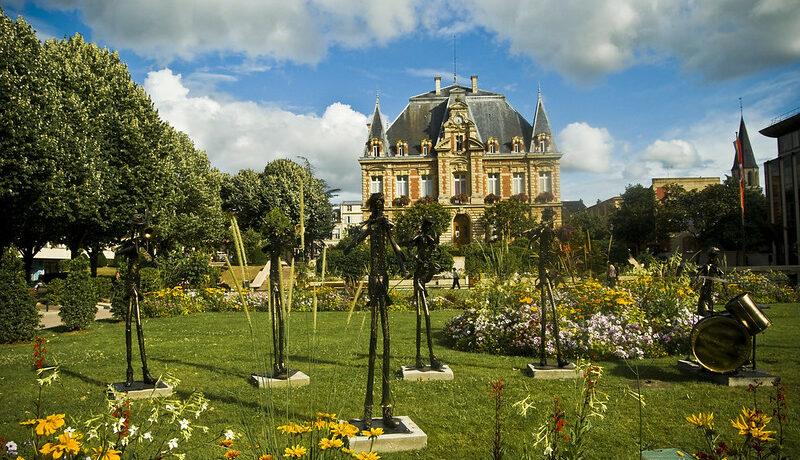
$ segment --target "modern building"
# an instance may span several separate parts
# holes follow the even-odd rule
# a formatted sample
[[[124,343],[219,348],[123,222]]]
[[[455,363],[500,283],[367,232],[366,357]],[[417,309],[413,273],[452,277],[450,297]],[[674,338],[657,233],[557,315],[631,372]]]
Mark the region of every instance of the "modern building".
[[[334,246],[343,238],[347,235],[347,231],[349,227],[360,224],[363,220],[363,214],[361,208],[362,203],[359,201],[343,201],[339,206],[334,205],[334,225],[330,239],[324,241],[327,247]]]
[[[532,215],[537,219],[546,207],[554,208],[557,224],[561,221],[559,152],[552,133],[540,92],[532,124],[508,103],[504,95],[479,89],[476,76],[472,76],[471,88],[455,84],[442,88],[440,77],[435,78],[435,89],[410,98],[407,106],[391,125],[387,124],[378,102],[368,126],[368,137],[359,161],[362,173],[362,198],[365,204],[371,193],[383,192],[386,198],[386,210],[390,215],[407,205],[422,200],[436,200],[451,212],[453,222],[440,241],[457,245],[486,240],[489,232],[480,221],[485,208],[499,199],[515,199],[529,204]]]
[[[737,141],[741,144],[742,163],[740,168],[737,148],[734,149],[735,154],[731,171],[731,177],[738,181],[743,177],[744,186],[749,188],[760,189],[759,178],[759,169],[756,162],[744,121],[742,116],[740,122],[740,126],[737,135]]]
[[[780,230],[774,247],[773,260],[779,265],[795,265],[800,264],[800,129],[800,111],[796,110],[784,116],[775,119],[770,126],[760,130],[760,134],[777,139],[778,157],[765,163],[765,190],[769,208],[769,220]]]

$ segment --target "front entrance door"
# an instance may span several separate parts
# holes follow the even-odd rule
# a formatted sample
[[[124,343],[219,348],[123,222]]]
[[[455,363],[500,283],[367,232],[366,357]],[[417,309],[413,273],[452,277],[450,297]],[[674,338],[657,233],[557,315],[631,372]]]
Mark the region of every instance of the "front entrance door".
[[[454,246],[458,247],[462,245],[469,244],[471,240],[470,235],[471,231],[469,217],[464,214],[457,214],[453,221],[453,242]]]

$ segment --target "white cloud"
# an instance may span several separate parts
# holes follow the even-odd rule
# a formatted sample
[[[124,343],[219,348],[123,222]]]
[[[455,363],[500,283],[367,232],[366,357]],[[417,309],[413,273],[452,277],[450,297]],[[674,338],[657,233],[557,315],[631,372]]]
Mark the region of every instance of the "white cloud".
[[[248,168],[258,171],[273,159],[306,157],[316,169],[316,174],[326,180],[331,187],[341,188],[347,193],[342,196],[360,196],[360,169],[356,161],[366,136],[366,116],[353,110],[347,105],[336,103],[329,105],[321,116],[314,114],[297,114],[280,108],[260,105],[252,102],[228,101],[221,97],[196,96],[186,87],[180,74],[174,74],[169,68],[149,73],[143,86],[150,95],[161,116],[176,128],[188,134],[194,141],[197,147],[206,151],[213,165],[229,173]]]
[[[325,56],[328,48],[337,43],[351,48],[383,43],[413,31],[417,24],[416,8],[421,0],[394,0],[390,2],[364,2],[352,0],[319,0],[297,1],[275,0],[228,0],[221,2],[214,0],[148,0],[126,1],[86,0],[33,0],[53,8],[80,10],[85,23],[92,28],[93,39],[109,42],[113,48],[131,49],[145,55],[155,56],[165,62],[178,57],[189,59],[199,53],[224,51],[244,54],[246,58],[265,57],[302,63],[316,63]]]
[[[659,139],[646,148],[640,157],[642,160],[651,161],[658,163],[665,168],[688,169],[699,165],[700,159],[696,148],[691,144],[683,140],[676,140],[664,141]]]
[[[576,80],[589,81],[610,73],[621,71],[635,64],[675,56],[687,70],[703,74],[710,79],[724,79],[757,72],[764,69],[794,63],[800,56],[800,40],[796,33],[800,26],[796,0],[732,0],[687,2],[683,1],[597,0],[589,4],[581,0],[507,0],[499,3],[494,0],[472,0],[472,20],[510,43],[512,52],[532,57],[544,67],[553,69]]]
[[[614,140],[606,128],[596,128],[582,122],[570,124],[561,131],[558,138],[558,144],[564,155],[561,160],[561,169],[565,171],[584,171],[598,173],[609,171],[611,164],[611,152],[614,146]]]

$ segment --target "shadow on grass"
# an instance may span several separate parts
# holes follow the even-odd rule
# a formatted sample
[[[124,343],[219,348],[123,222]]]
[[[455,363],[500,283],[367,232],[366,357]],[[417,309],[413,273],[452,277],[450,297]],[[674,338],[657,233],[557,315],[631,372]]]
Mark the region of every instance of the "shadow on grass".
[[[194,367],[203,369],[220,374],[226,375],[239,378],[249,378],[249,373],[245,375],[235,371],[214,365],[201,363],[194,363],[172,358],[167,358],[151,357],[148,359],[164,363],[183,365],[190,367]]]
[[[106,386],[113,382],[103,382],[73,371],[68,368],[60,367],[59,372],[66,375],[76,378],[86,383],[97,386],[102,388],[106,388]],[[119,380],[124,380],[124,377]]]
[[[638,370],[639,378],[643,380],[657,380],[665,382],[682,383],[697,381],[702,380],[695,376],[682,372],[676,367],[671,369],[657,364],[634,364],[630,366]],[[637,379],[634,371],[626,366],[624,362],[618,362],[616,366],[608,370],[608,374],[625,379]],[[676,363],[678,358],[676,356]]]

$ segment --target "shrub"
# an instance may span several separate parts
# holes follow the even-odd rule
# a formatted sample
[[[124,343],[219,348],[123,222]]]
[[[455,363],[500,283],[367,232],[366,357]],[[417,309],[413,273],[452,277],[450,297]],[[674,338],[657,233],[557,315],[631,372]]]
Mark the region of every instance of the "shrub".
[[[139,282],[138,289],[141,294],[154,291],[157,291],[167,287],[164,283],[164,275],[160,269],[153,267],[142,267],[139,271]]]
[[[97,300],[103,300],[111,298],[112,290],[112,278],[105,276],[98,276],[93,279],[96,295],[97,293]]]
[[[17,341],[25,341],[33,339],[39,320],[35,305],[35,300],[27,286],[22,270],[22,263],[16,255],[14,250],[9,249],[4,252],[0,261],[0,325],[0,343],[7,343]]]
[[[62,297],[64,292],[65,286],[65,280],[61,278],[54,278],[47,284],[47,288],[45,302],[49,305],[60,305]]]
[[[166,258],[159,261],[157,265],[161,271],[165,287],[172,287],[181,285],[186,280],[191,287],[198,288],[206,287],[216,282],[219,273],[219,269],[210,265],[210,261],[211,257],[207,254],[195,251],[190,253],[186,256],[178,253],[174,253]]]
[[[88,260],[84,257],[79,257],[69,262],[68,266],[70,270],[65,285],[65,291],[62,298],[62,305],[59,314],[64,325],[70,330],[83,329],[92,323],[97,312],[95,287],[88,270],[89,266]]]

